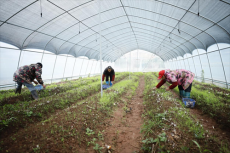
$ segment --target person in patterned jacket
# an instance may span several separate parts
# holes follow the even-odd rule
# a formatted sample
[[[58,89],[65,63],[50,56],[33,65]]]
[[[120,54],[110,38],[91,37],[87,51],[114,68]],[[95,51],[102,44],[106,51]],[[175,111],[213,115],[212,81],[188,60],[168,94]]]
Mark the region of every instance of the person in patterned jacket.
[[[174,88],[178,85],[178,86],[180,93],[180,97],[183,98],[190,98],[190,94],[192,86],[192,83],[195,76],[195,74],[187,70],[182,69],[172,70],[166,69],[168,70],[163,70],[159,72],[159,75],[158,80],[161,80],[155,88],[152,89],[154,90],[161,87],[166,81],[170,83],[171,84],[173,84],[167,88],[166,91],[167,91]]]
[[[30,90],[31,94],[34,99],[38,99],[39,98],[37,93],[36,90],[41,90],[46,87],[43,82],[42,77],[41,79],[42,69],[42,64],[40,63],[35,63],[37,64],[26,65],[18,68],[14,74],[13,79],[17,84],[17,88],[16,89],[15,94],[18,93],[20,94],[21,93],[21,89],[22,85],[24,85]],[[34,82],[36,84],[42,84],[39,86],[33,86],[32,82]],[[33,80],[36,79],[37,81]]]

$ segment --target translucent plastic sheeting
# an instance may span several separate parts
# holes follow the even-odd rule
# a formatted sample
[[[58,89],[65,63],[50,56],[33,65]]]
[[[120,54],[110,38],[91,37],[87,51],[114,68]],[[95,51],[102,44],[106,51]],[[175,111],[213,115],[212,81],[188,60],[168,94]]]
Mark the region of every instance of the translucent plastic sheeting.
[[[74,74],[72,74],[74,78],[75,77],[76,77],[80,75],[80,73],[83,62],[85,59],[78,58],[74,59],[76,60],[75,63],[74,68],[72,73]]]
[[[97,60],[95,69],[94,74],[96,74],[100,73],[100,61],[98,61]],[[102,70],[103,70],[103,69],[102,68]]]
[[[84,76],[88,65],[88,60],[86,59],[84,59],[82,63],[82,65],[80,69],[80,75],[83,76]]]
[[[66,62],[64,73],[64,77],[72,77],[73,67],[74,69],[75,58],[71,57],[67,57]]]
[[[56,57],[55,66],[53,70],[53,74],[52,78],[58,78],[56,79],[60,78],[63,78],[65,66],[66,58],[68,57],[64,56],[58,56]]]
[[[230,48],[226,48],[228,49],[224,49],[220,51],[223,62],[225,73],[227,81],[228,82],[230,82]]]
[[[0,41],[16,46],[21,50],[34,48],[49,51],[55,54],[69,54],[75,57],[85,56],[91,59],[99,60],[100,46],[97,40],[100,32],[101,27],[102,43],[103,61],[113,62],[125,54],[136,49],[143,49],[155,54],[165,61],[182,56],[188,53],[192,53],[196,49],[208,50],[206,49],[216,43],[230,43],[230,29],[229,25],[230,21],[230,7],[229,2],[214,0],[191,1],[189,0],[131,0],[77,0],[60,1],[54,0],[41,1],[31,0],[1,0],[0,15]],[[101,7],[101,14],[99,9]]]
[[[20,52],[19,50],[9,49],[1,48],[0,51],[0,85],[5,85],[14,83],[13,79],[13,75],[16,70],[18,65],[18,61]]]
[[[55,60],[56,59],[56,55],[48,54],[44,54],[43,57],[42,61],[41,61],[43,65],[42,72],[42,77],[44,80],[48,80],[46,79],[51,80],[52,78],[53,72]]]
[[[86,68],[85,75],[89,75],[92,69],[93,63],[94,61],[93,60],[89,60],[88,63],[87,70]]]
[[[196,76],[197,74],[193,60],[193,58],[188,58],[188,62],[190,67],[190,71],[194,73]]]
[[[223,65],[222,65],[220,57],[219,52],[211,52],[213,53],[208,53],[209,60],[211,61],[210,64],[211,69],[212,73],[212,75],[213,79],[223,81],[225,82],[226,81],[225,79],[225,75],[223,69]],[[207,73],[206,70],[205,73]]]
[[[210,62],[207,56],[207,54],[202,54],[204,55],[200,55],[201,65],[202,63],[202,69],[203,69],[205,73],[204,72],[204,77],[207,78],[212,79],[212,73],[210,71],[210,63],[209,65]],[[200,71],[199,73],[201,73]]]
[[[135,50],[124,55],[120,58],[116,60],[115,65],[115,69],[120,72],[128,71],[133,72],[147,72],[152,71],[150,72],[157,71],[158,71],[165,68],[163,67],[165,67],[163,62],[162,59],[161,59],[153,54],[150,53],[142,50]]]
[[[23,51],[22,50],[21,55],[19,66],[30,65],[30,64],[34,64],[38,62],[41,62],[42,56],[43,54],[35,52]]]
[[[201,76],[202,68],[199,56],[195,56],[193,57],[194,61],[194,65],[196,69],[197,75],[198,76],[202,77]]]

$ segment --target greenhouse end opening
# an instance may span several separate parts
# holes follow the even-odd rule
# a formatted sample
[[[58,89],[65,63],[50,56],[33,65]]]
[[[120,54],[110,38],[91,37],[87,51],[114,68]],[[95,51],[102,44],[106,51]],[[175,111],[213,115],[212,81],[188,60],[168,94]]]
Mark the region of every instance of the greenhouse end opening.
[[[225,0],[0,0],[0,152],[15,152],[86,153],[195,153],[201,152],[222,153],[230,153],[230,29],[230,0]]]

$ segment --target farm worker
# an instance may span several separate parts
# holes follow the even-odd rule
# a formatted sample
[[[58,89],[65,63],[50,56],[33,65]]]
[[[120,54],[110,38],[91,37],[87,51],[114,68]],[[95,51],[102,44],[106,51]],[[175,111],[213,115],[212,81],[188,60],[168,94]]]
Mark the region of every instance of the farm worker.
[[[187,70],[182,69],[172,70],[167,69],[165,70],[161,70],[159,73],[159,75],[158,80],[161,80],[155,88],[153,88],[154,90],[161,87],[166,81],[170,83],[171,84],[173,84],[167,88],[166,91],[170,91],[169,90],[174,88],[178,85],[179,90],[181,99],[182,98],[190,98],[190,94],[193,80],[195,76],[195,74]]]
[[[104,70],[102,78],[102,81],[104,81],[104,77],[106,77],[106,84],[108,85],[112,85],[114,82],[115,77],[115,73],[114,69],[110,66],[109,66]],[[109,80],[109,76],[110,78],[110,83]]]
[[[31,94],[34,99],[38,99],[39,98],[37,93],[36,90],[41,90],[46,87],[43,82],[42,77],[41,79],[42,69],[42,64],[40,63],[35,63],[37,64],[26,65],[18,68],[16,72],[14,73],[13,80],[14,81],[17,83],[17,87],[15,93],[15,94],[18,93],[20,94],[21,93],[21,89],[22,85],[24,85],[30,90]],[[42,85],[34,86],[33,86],[32,82],[34,82],[36,84],[40,84]],[[36,78],[37,81],[33,80]]]

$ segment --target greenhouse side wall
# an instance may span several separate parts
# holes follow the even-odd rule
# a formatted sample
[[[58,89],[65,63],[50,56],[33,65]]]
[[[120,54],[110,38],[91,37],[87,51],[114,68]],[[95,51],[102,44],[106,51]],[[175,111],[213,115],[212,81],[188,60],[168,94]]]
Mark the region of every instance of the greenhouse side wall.
[[[209,47],[207,51],[203,50],[195,50],[192,55],[190,54],[186,54],[183,58],[181,57],[167,61],[164,62],[166,68],[173,69],[171,70],[180,69],[186,69],[192,71],[196,75],[195,79],[201,82],[210,83],[221,87],[230,89],[230,45],[220,45],[217,47]]]
[[[35,50],[24,50],[22,51],[14,47],[8,48],[10,47],[0,47],[0,90],[10,89],[14,88],[16,84],[13,80],[13,75],[17,68],[19,66],[27,65],[39,62],[42,62],[43,66],[42,78],[46,84],[57,82],[64,80],[68,80],[77,79],[80,77],[85,77],[97,75],[100,75],[100,61],[92,60],[87,59],[86,57],[82,57],[76,58],[72,56],[68,55],[56,55],[50,52],[46,52]],[[102,72],[108,65],[114,66],[114,62],[102,62]]]

